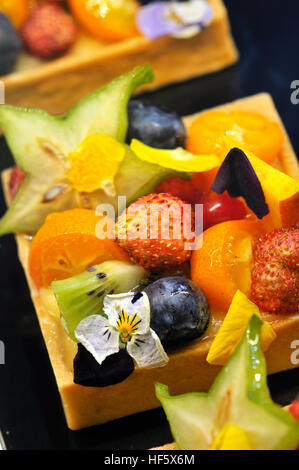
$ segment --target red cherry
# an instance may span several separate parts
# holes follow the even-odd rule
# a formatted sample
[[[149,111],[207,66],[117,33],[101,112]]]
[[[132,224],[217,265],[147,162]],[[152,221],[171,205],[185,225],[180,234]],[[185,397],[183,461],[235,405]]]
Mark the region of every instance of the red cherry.
[[[164,180],[156,187],[155,192],[158,193],[168,193],[180,198],[182,200],[191,204],[201,203],[202,197],[203,197],[203,193],[198,187],[195,183],[194,177],[190,180],[185,180],[178,177],[172,177]]]
[[[203,205],[203,229],[205,230],[210,227],[219,223],[230,220],[235,220],[244,219],[247,214],[247,210],[245,204],[239,199],[230,197],[227,192],[219,195],[211,190],[207,195],[202,201]]]
[[[293,401],[289,408],[290,413],[292,414],[295,419],[299,421],[299,399]]]
[[[9,185],[10,193],[12,198],[14,197],[20,185],[24,179],[25,178],[25,174],[22,169],[21,169],[16,165],[15,165],[12,170],[10,176]]]

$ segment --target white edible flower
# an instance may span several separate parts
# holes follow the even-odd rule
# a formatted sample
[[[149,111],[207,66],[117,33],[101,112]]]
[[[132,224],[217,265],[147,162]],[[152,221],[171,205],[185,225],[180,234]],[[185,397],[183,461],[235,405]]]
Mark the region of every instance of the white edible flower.
[[[113,295],[106,295],[103,307],[105,316],[99,315],[92,315],[85,318],[79,323],[75,331],[75,335],[77,339],[93,356],[100,365],[106,357],[118,352],[122,348],[126,348],[127,352],[136,362],[141,367],[160,367],[166,365],[168,361],[168,357],[164,350],[159,338],[155,332],[150,328],[150,306],[148,297],[145,292],[128,293]]]

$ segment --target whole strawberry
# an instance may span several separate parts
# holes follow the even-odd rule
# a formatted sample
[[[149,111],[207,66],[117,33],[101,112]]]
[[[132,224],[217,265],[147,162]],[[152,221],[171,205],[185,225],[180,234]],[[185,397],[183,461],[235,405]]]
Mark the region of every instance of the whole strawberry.
[[[269,233],[260,239],[257,244],[254,253],[254,267],[252,271],[252,278],[251,295],[252,299],[259,307],[261,311],[278,314],[290,314],[299,313],[299,227],[277,229]]]
[[[71,16],[64,11],[59,5],[52,2],[43,3],[34,9],[23,26],[21,31],[21,35],[26,46],[31,54],[43,59],[53,59],[58,57],[65,53],[73,45],[77,38],[77,27]]]
[[[154,271],[164,270],[178,265],[189,259],[191,255],[190,244],[194,239],[194,216],[190,205],[178,198],[166,193],[152,194],[140,198],[128,207],[118,219],[116,225],[116,234],[117,240],[120,246],[125,249],[133,260],[147,269]]]

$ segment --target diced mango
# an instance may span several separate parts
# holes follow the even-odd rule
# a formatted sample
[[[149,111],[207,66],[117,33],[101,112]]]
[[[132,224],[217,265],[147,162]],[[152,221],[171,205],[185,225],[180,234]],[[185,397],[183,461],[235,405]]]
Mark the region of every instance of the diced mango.
[[[239,290],[236,291],[229,309],[208,352],[207,360],[210,364],[221,365],[225,365],[227,361],[234,351],[243,335],[250,319],[255,314],[261,316],[258,308],[254,303],[250,301],[244,293]],[[265,352],[276,337],[276,334],[271,325],[267,323],[263,323],[261,331],[262,333],[262,347]]]
[[[195,155],[180,147],[169,150],[153,148],[144,144],[136,139],[133,139],[130,146],[132,150],[138,158],[144,161],[182,172],[201,172],[208,171],[220,165],[220,158],[214,154],[204,155]]]
[[[247,433],[239,427],[235,425],[229,424],[225,424],[222,428],[212,443],[210,450],[253,450],[253,448]]]

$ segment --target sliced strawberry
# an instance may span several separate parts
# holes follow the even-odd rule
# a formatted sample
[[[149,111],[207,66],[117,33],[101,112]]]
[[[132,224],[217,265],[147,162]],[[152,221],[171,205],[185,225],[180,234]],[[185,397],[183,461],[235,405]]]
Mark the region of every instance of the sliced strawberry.
[[[277,229],[269,233],[259,240],[255,248],[254,257],[254,267],[252,271],[252,278],[251,295],[252,299],[259,307],[262,311],[271,313],[282,314],[290,314],[299,313],[299,229],[295,227]]]
[[[16,165],[15,165],[12,170],[10,175],[9,186],[10,194],[12,198],[14,197],[20,185],[24,179],[25,178],[25,174],[23,170],[21,169]]]

